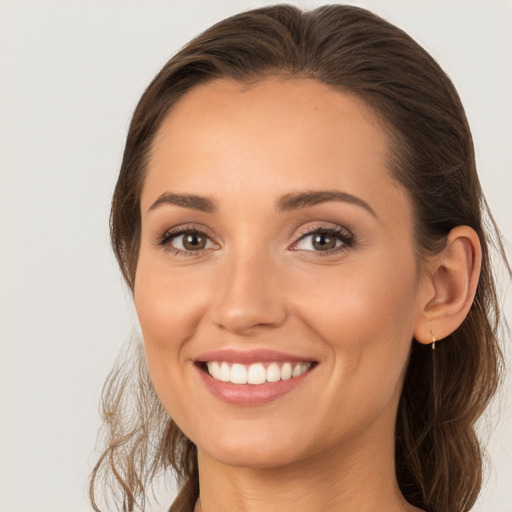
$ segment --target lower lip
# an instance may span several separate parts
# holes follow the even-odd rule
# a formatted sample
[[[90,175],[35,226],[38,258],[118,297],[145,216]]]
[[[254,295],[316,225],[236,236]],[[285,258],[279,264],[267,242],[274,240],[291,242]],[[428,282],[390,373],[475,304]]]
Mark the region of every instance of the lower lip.
[[[281,380],[273,383],[268,382],[260,385],[240,384],[234,384],[217,380],[200,368],[196,367],[202,380],[210,392],[217,398],[228,404],[242,406],[256,406],[265,404],[273,401],[287,394],[301,384],[310,373],[311,369],[299,376],[291,378],[285,381]]]

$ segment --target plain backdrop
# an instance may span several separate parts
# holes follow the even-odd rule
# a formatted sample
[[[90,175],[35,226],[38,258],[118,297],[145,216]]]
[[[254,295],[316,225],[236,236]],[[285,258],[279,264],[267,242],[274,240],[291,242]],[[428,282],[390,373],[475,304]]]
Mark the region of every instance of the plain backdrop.
[[[102,383],[120,348],[128,339],[135,320],[134,311],[109,247],[108,228],[109,202],[118,171],[130,116],[138,99],[152,77],[178,48],[213,23],[233,13],[274,2],[239,0],[136,1],[0,0],[0,512],[81,512],[91,510],[85,491],[99,425],[98,404]],[[451,77],[462,98],[473,131],[481,180],[493,213],[506,238],[512,241],[512,3],[506,0],[456,1],[376,0],[356,3],[369,8],[406,30],[434,55]],[[512,401],[509,393],[488,418],[490,458],[486,487],[475,509],[479,512],[512,512]],[[293,1],[297,6],[314,7],[324,2]],[[510,319],[510,287],[505,309]],[[507,281],[502,279],[504,301]],[[510,378],[503,389],[510,388]]]

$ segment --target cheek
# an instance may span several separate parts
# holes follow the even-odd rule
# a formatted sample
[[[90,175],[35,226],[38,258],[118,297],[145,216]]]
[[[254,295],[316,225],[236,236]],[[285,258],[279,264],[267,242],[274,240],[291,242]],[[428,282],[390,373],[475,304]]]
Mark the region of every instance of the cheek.
[[[391,255],[378,261],[368,259],[368,264],[355,263],[341,266],[325,275],[325,269],[319,268],[315,273],[311,272],[308,279],[299,283],[295,293],[299,305],[298,309],[307,315],[310,321],[322,326],[330,334],[329,338],[342,340],[346,331],[354,333],[380,332],[381,336],[374,337],[376,342],[380,338],[387,337],[388,331],[403,331],[404,327],[412,325],[417,289],[414,262],[397,262]],[[347,341],[358,343],[357,336],[351,336]]]
[[[152,383],[161,402],[179,425],[188,425],[187,413],[190,407],[189,396],[181,391],[191,385],[190,368],[192,364],[188,350],[207,307],[209,270],[192,270],[188,266],[170,268],[165,256],[156,254],[149,249],[142,248],[139,258],[134,290],[134,300],[143,336],[146,360]]]
[[[372,260],[374,264],[349,264],[330,273],[329,279],[311,276],[311,280],[303,283],[295,295],[300,298],[297,307],[302,319],[330,351],[333,363],[331,370],[336,382],[343,378],[343,386],[348,385],[353,392],[348,394],[357,399],[374,396],[376,400],[387,400],[392,393],[396,393],[408,358],[414,330],[417,296],[416,270],[413,258],[408,261],[390,256]]]
[[[165,266],[165,258],[156,258],[141,251],[136,277],[134,295],[135,304],[148,352],[155,350],[173,350],[179,348],[179,344],[193,334],[194,324],[193,319],[198,316],[198,307],[201,302],[201,291],[198,286],[201,280],[187,269],[170,269]]]
[[[187,310],[187,302],[183,300],[189,293],[181,293],[183,283],[170,280],[171,273],[163,267],[158,265],[158,260],[141,250],[137,270],[134,292],[135,305],[143,336],[146,361],[153,385],[161,401],[168,410],[170,404],[174,404],[179,395],[171,392],[183,377],[182,360],[182,349],[183,341],[189,338],[193,331],[192,327],[187,320],[190,316]]]

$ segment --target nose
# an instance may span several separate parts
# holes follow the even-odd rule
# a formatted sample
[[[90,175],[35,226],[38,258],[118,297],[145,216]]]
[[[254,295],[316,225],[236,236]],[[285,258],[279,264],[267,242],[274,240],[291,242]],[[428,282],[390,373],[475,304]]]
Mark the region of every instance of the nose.
[[[216,289],[213,294],[215,298],[211,307],[211,318],[218,328],[243,336],[249,336],[263,329],[274,328],[280,325],[286,320],[287,310],[283,292],[284,278],[283,273],[278,264],[269,257],[256,252],[249,254],[235,256],[223,262],[216,276]]]

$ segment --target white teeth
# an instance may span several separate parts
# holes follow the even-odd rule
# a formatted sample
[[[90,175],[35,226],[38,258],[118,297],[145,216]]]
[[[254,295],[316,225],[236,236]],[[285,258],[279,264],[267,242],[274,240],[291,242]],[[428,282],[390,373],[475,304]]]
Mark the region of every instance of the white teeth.
[[[281,370],[281,379],[285,381],[290,379],[292,376],[292,367],[291,363],[286,362],[282,367]]]
[[[311,363],[300,363],[292,365],[290,362],[286,362],[280,367],[278,363],[274,362],[270,363],[267,368],[261,363],[255,363],[247,366],[239,363],[230,364],[226,362],[210,361],[207,365],[208,372],[214,379],[235,384],[245,384],[258,385],[267,382],[277,382],[281,380],[285,381],[303,374],[309,370]]]
[[[247,370],[245,366],[241,364],[235,363],[231,369],[231,382],[234,384],[247,384]]]
[[[231,380],[231,369],[228,363],[224,362],[221,365],[220,369],[219,380],[226,382],[230,382]]]
[[[220,375],[220,367],[219,363],[215,361],[212,361],[207,363],[207,367],[209,372],[212,376],[216,376],[217,379]]]
[[[280,368],[279,367],[277,363],[271,363],[267,368],[266,372],[267,374],[266,380],[269,382],[276,382],[280,380],[281,380]]]
[[[298,364],[293,367],[292,376],[292,377],[296,377],[302,374],[302,368],[301,364]]]
[[[266,382],[266,370],[262,364],[258,363],[259,364],[253,364],[249,366],[247,382],[254,385],[261,384]]]

